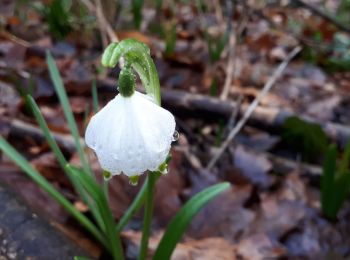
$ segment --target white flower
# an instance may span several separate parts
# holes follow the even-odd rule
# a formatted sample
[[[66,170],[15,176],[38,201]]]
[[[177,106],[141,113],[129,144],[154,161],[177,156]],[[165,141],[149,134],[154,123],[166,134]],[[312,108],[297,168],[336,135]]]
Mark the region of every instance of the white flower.
[[[169,152],[175,129],[175,120],[173,115],[168,111],[155,104],[148,96],[135,91],[130,97],[123,97],[120,93],[101,110],[91,118],[86,130],[85,137],[86,144],[95,151],[102,168],[114,174],[118,174],[122,172],[128,176],[140,175],[147,170],[153,171],[158,169],[159,165],[164,162]]]

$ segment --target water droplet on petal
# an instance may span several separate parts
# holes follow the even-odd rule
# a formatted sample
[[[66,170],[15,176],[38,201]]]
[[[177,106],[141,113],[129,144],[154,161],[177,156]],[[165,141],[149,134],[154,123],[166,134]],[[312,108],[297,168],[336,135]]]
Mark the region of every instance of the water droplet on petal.
[[[178,131],[175,130],[172,137],[172,141],[177,141],[179,139],[179,135]]]

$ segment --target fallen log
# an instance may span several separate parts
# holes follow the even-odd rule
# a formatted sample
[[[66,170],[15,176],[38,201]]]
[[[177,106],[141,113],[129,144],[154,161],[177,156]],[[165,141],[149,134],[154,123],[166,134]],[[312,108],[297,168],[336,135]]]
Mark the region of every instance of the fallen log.
[[[29,123],[16,119],[15,119],[11,121],[10,128],[10,133],[11,135],[19,137],[28,136],[32,138],[36,141],[38,142],[42,142],[46,139],[41,129],[38,127]],[[51,131],[52,136],[61,148],[70,153],[72,153],[76,151],[76,146],[73,137],[69,134],[56,133]],[[83,146],[84,142],[84,141],[81,137],[80,142]]]
[[[190,117],[207,120],[216,120],[220,119],[229,120],[232,114],[237,108],[238,104],[236,102],[228,100],[223,101],[217,98],[199,94],[194,94],[183,91],[177,90],[162,89],[161,92],[163,106],[168,109],[181,118]],[[350,127],[331,122],[321,123],[323,122],[317,122],[315,119],[303,116],[300,116],[292,112],[281,109],[258,106],[248,120],[248,124],[264,130],[275,132],[281,131],[282,126],[287,119],[292,116],[297,116],[306,121],[320,124],[326,134],[330,139],[335,141],[343,148],[350,137]],[[102,80],[98,82],[99,84],[99,91],[102,93],[116,94],[115,80]],[[246,104],[241,106],[240,105],[239,114],[241,117],[249,106]]]

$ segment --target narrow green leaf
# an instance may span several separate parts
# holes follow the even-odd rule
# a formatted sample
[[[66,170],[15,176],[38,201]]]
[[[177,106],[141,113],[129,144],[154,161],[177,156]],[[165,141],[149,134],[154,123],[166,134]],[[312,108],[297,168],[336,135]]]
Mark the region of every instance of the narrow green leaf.
[[[329,217],[334,217],[333,202],[333,198],[335,190],[334,189],[334,181],[336,169],[336,164],[337,152],[336,147],[335,145],[331,145],[328,149],[326,154],[321,181],[321,201],[322,209],[325,215]]]
[[[197,194],[185,204],[172,220],[168,226],[155,252],[153,260],[159,260],[170,259],[171,255],[177,244],[181,238],[187,227],[193,218],[199,211],[203,207],[214,198],[222,192],[226,190],[230,187],[230,183],[221,183],[210,187],[202,191]]]
[[[77,210],[74,206],[53,187],[41,174],[37,172],[25,158],[21,155],[0,135],[0,149],[24,171],[28,176],[44,190],[49,193],[52,198],[53,198],[63,207],[74,217],[90,232],[104,245],[106,245],[106,241],[105,238],[91,221]]]
[[[86,156],[84,152],[83,148],[80,142],[80,136],[77,125],[72,112],[66,92],[60,75],[56,65],[52,56],[49,52],[47,52],[46,59],[48,66],[50,74],[52,80],[57,94],[59,98],[61,104],[71,132],[75,142],[80,159],[83,165],[84,170],[92,176],[93,176],[91,169]]]
[[[99,108],[98,97],[96,82],[96,79],[94,79],[92,85],[92,93],[93,105],[93,109],[94,113],[97,113]]]
[[[35,101],[31,96],[27,95],[26,97],[26,101],[32,110],[35,117],[39,125],[42,130],[45,137],[50,147],[54,153],[61,167],[64,169],[67,163],[67,162],[64,156],[56,142],[53,137],[47,125],[43,116],[42,115],[40,110]]]
[[[127,210],[122,217],[116,227],[117,232],[121,232],[126,225],[135,213],[141,208],[145,201],[147,192],[147,188],[149,179],[148,175],[137,195],[130,206],[129,206]],[[156,181],[162,174],[159,172],[152,172],[152,174],[156,175]]]
[[[108,202],[101,187],[99,186],[91,176],[85,174],[79,169],[73,166],[69,165],[67,166],[81,183],[94,200],[100,212],[106,227],[106,234],[108,238],[108,241],[110,244],[111,253],[114,258],[118,260],[124,259],[123,255],[123,251],[120,238],[118,233],[116,232],[114,219],[111,211],[108,205]]]
[[[350,155],[350,139],[349,139],[344,150],[343,156],[339,167],[339,172],[344,172],[348,169],[349,165]]]
[[[74,177],[66,167],[67,163],[65,158],[58,145],[54,139],[47,125],[43,116],[42,115],[40,110],[35,101],[32,97],[28,95],[25,100],[32,110],[35,117],[50,147],[54,153],[60,165],[65,172],[72,183],[76,191],[80,195],[84,202],[88,205],[94,216],[96,220],[99,224],[102,230],[104,230],[103,228],[101,216],[96,208],[89,198],[86,195],[80,184]]]
[[[333,207],[332,206],[333,211],[331,216],[335,218],[338,212],[341,208],[349,193],[350,181],[350,171],[348,170],[343,172],[341,172],[339,177],[335,180],[334,186]]]

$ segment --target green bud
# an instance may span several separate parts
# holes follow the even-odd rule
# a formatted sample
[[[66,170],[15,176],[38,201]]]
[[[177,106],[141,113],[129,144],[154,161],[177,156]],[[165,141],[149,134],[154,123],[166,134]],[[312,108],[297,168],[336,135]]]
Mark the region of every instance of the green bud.
[[[135,76],[131,68],[125,66],[121,71],[119,75],[118,81],[118,85],[120,94],[124,97],[129,97],[134,93],[135,89],[135,82],[136,84]]]

